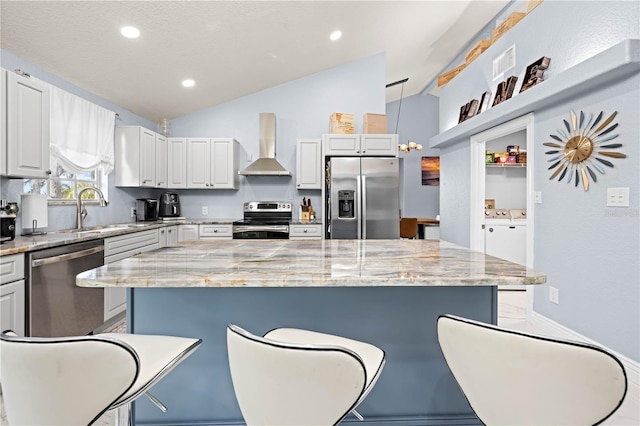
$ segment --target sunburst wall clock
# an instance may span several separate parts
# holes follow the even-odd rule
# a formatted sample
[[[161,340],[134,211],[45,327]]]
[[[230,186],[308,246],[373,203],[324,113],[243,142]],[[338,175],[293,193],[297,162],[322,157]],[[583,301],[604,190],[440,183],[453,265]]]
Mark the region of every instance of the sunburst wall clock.
[[[547,170],[555,170],[549,179],[552,180],[559,176],[558,181],[562,181],[566,177],[567,184],[573,181],[576,188],[582,180],[584,191],[588,190],[590,177],[593,182],[597,182],[596,170],[599,174],[605,175],[605,166],[613,168],[615,164],[603,157],[619,159],[626,158],[625,154],[611,150],[622,148],[622,143],[613,142],[620,135],[613,132],[618,128],[618,123],[612,123],[617,114],[617,110],[602,122],[604,111],[600,112],[594,120],[591,112],[585,117],[584,111],[580,111],[579,116],[572,110],[570,114],[570,122],[563,120],[565,129],[557,129],[557,134],[551,134],[550,137],[557,142],[547,142],[542,145],[555,149],[544,152],[552,157],[547,161],[552,163]]]

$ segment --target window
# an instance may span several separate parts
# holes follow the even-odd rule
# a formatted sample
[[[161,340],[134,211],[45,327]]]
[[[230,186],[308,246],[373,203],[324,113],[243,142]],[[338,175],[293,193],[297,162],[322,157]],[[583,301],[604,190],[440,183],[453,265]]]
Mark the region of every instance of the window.
[[[90,172],[80,173],[75,173],[67,171],[59,164],[53,172],[49,179],[24,179],[23,184],[23,193],[36,193],[48,196],[49,201],[58,202],[75,202],[77,199],[77,194],[82,188],[90,186],[95,186],[102,190],[106,198],[106,186],[107,178],[97,169]],[[82,194],[82,200],[98,200],[99,198],[95,191],[87,191]]]

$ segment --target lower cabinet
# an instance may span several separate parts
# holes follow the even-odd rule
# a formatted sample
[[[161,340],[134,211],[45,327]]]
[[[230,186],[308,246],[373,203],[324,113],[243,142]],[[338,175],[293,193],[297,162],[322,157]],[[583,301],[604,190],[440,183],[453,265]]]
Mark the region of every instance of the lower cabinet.
[[[289,228],[289,239],[322,239],[322,224],[292,224]]]
[[[178,241],[191,241],[199,239],[199,225],[178,225]]]
[[[148,251],[156,249],[160,247],[160,229],[153,229],[104,239],[105,255],[104,263],[105,265]],[[126,288],[122,288],[106,287],[104,297],[104,320],[106,321],[126,310]]]
[[[199,240],[214,239],[233,239],[233,230],[231,224],[200,224],[199,227]]]
[[[24,254],[16,254],[7,256],[0,257],[0,331],[11,330],[20,336],[25,336],[25,291],[24,268]]]
[[[178,241],[178,225],[174,225],[172,226],[168,226],[164,228],[160,228],[159,233],[159,247],[170,247],[176,245]]]

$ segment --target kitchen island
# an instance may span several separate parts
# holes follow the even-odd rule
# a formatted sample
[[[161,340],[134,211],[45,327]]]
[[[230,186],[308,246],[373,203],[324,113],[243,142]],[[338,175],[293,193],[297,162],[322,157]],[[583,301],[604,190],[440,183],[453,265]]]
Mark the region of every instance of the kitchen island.
[[[79,286],[129,287],[128,312],[128,330],[134,333],[166,334],[198,337],[204,339],[200,349],[156,386],[152,392],[170,408],[164,414],[143,398],[135,403],[135,424],[240,424],[242,419],[233,391],[226,354],[226,324],[233,323],[260,335],[273,328],[287,326],[326,332],[369,342],[386,350],[387,363],[375,387],[359,409],[366,423],[405,425],[430,424],[473,424],[476,420],[447,367],[437,343],[436,320],[439,314],[451,313],[495,324],[497,320],[497,286],[543,284],[547,277],[524,267],[441,241],[421,240],[233,240],[229,241],[192,241],[142,254],[80,274],[76,280]]]

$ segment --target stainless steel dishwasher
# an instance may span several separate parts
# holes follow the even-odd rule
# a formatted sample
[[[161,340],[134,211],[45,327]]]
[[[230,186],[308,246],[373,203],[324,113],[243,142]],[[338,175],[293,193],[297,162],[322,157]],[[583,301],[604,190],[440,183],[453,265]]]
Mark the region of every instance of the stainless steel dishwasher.
[[[36,251],[30,253],[27,295],[27,335],[41,337],[87,335],[103,324],[104,292],[103,288],[82,288],[75,286],[76,275],[84,271],[104,265],[104,240],[96,240]]]

